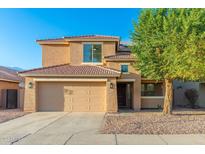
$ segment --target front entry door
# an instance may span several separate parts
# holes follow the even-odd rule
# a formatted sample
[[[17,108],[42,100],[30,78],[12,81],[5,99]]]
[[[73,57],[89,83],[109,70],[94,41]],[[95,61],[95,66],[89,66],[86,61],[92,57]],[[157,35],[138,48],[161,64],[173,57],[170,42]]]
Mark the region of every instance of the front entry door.
[[[118,108],[125,108],[127,106],[126,103],[126,84],[124,83],[118,83],[117,86],[117,92],[118,104]]]

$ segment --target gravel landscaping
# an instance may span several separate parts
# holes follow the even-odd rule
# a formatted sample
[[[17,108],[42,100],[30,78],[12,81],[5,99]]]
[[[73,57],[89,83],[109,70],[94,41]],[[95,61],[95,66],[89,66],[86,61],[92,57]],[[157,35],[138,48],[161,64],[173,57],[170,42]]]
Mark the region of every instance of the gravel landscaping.
[[[137,113],[107,114],[104,121],[101,129],[100,132],[106,134],[153,134],[157,135],[162,134],[205,134],[205,112],[196,114],[191,112],[191,114],[185,112],[181,113],[176,113],[172,115],[166,116],[162,115],[162,113],[158,112],[153,113],[151,112],[139,112]]]
[[[6,121],[20,117],[25,115],[28,114],[28,113],[20,111],[19,109],[14,109],[16,110],[0,110],[0,123],[6,122]]]

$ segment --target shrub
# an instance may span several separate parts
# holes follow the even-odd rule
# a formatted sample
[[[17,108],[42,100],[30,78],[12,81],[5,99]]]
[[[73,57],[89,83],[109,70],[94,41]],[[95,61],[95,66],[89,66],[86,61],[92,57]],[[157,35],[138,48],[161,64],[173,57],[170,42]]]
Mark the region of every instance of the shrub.
[[[185,91],[185,95],[187,99],[188,99],[190,104],[192,108],[195,108],[196,101],[198,100],[199,94],[198,96],[198,91],[197,90],[192,88],[193,89],[188,89]]]
[[[157,108],[158,110],[162,110],[163,109],[161,105],[159,104],[157,104]]]

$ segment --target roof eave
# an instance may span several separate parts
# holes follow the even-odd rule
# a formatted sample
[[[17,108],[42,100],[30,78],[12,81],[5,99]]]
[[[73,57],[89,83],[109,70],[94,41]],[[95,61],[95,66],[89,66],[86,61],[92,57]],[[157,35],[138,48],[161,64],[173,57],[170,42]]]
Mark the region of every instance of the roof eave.
[[[135,62],[135,59],[115,59],[105,58],[106,61],[112,61],[110,62],[115,61],[124,61]]]
[[[52,44],[63,44],[67,45],[65,44],[69,45],[69,42],[79,41],[83,41],[98,42],[100,41],[105,42],[119,42],[120,39],[118,38],[65,38],[67,37],[63,38],[60,40],[55,40],[49,39],[51,40],[36,40],[37,43],[41,45]]]
[[[65,40],[69,42],[76,41],[86,41],[97,42],[101,41],[105,42],[109,42],[114,41],[115,42],[119,42],[119,38],[64,38]]]
[[[0,82],[1,81],[11,82],[20,83],[20,81],[14,80],[4,79],[0,78]]]
[[[59,41],[47,40],[36,40],[37,43],[41,45],[52,44],[60,44],[69,45],[69,42],[67,41],[61,40],[63,41]]]
[[[37,74],[27,73],[23,73],[18,75],[21,75],[19,76],[26,77],[120,77],[121,73],[114,75],[115,74],[111,75],[66,75],[52,74]]]

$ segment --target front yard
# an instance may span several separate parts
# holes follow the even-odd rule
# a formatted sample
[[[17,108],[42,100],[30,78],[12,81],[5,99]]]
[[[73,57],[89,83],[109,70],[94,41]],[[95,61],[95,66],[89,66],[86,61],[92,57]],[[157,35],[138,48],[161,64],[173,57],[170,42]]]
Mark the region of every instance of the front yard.
[[[110,134],[153,134],[157,135],[162,134],[205,134],[205,113],[204,111],[200,112],[187,112],[179,111],[181,112],[176,112],[172,114],[174,115],[165,116],[160,112],[143,112],[127,113],[111,114],[107,114],[103,123],[103,125],[101,129],[101,133]]]
[[[28,114],[28,113],[20,111],[19,109],[11,109],[9,110],[0,110],[0,123],[6,122],[6,121],[14,119],[25,115]]]

